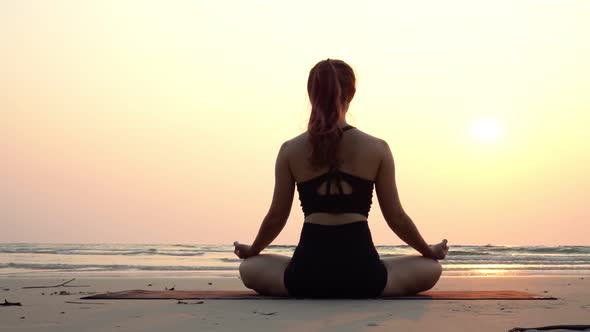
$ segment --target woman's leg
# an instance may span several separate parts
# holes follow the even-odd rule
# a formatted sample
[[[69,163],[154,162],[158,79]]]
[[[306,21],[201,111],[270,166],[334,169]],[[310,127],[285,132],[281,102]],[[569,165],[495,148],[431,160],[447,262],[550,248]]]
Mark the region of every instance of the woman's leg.
[[[432,288],[440,278],[442,272],[442,268],[439,262],[433,259],[427,258],[420,256],[403,256],[405,257],[386,258],[382,259],[388,273],[387,284],[381,295],[384,296],[399,296],[412,295]]]
[[[285,270],[290,261],[291,257],[274,254],[260,254],[262,255],[253,256],[246,259],[240,264],[239,271],[242,281],[246,287],[254,290],[260,294],[264,295],[279,296],[288,296],[288,292],[284,284],[283,278]]]

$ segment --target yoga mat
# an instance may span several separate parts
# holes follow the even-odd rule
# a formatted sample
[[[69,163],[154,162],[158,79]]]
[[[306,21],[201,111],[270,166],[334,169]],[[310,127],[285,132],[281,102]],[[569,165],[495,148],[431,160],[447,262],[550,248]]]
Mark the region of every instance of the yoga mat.
[[[590,325],[552,325],[550,326],[537,327],[529,328],[523,328],[517,327],[510,330],[507,332],[524,332],[531,331],[529,332],[538,331],[564,330],[579,331],[590,331]]]
[[[236,300],[245,299],[249,300],[290,299],[295,299],[292,297],[284,297],[266,296],[260,295],[253,291],[208,290],[182,291],[183,290],[167,291],[143,290],[127,290],[129,291],[111,292],[84,297],[81,299],[107,299],[111,300],[120,299],[187,299],[204,300],[217,299]],[[429,291],[421,293],[417,295],[398,297],[381,297],[375,299],[388,300],[494,300],[554,300],[557,298],[546,296],[537,295],[525,292],[509,290],[500,290],[498,291]]]

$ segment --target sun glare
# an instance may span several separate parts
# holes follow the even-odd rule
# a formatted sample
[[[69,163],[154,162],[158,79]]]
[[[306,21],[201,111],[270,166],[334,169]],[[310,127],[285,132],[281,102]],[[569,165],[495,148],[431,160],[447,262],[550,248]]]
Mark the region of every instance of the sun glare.
[[[492,118],[480,118],[473,122],[471,127],[471,131],[472,135],[476,138],[478,142],[485,143],[494,143],[498,140],[502,130],[496,119]]]

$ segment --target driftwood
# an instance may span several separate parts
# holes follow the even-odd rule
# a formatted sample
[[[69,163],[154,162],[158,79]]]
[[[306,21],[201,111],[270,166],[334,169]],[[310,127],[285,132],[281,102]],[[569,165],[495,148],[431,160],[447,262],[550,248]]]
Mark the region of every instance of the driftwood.
[[[90,285],[67,285],[71,282],[75,280],[75,278],[72,279],[67,281],[63,283],[57,285],[47,286],[32,286],[22,287],[22,289],[31,289],[48,288],[67,287],[90,287]]]
[[[0,306],[21,306],[23,305],[19,302],[9,302],[5,299],[4,303],[0,303]]]
[[[192,302],[184,301],[179,299],[177,303],[178,304],[203,304],[204,302],[205,301]]]
[[[552,330],[561,329],[579,331],[585,331],[589,329],[590,329],[590,325],[550,325],[552,326],[548,326],[529,328],[523,328],[519,327],[513,328],[508,332],[518,332],[530,330]]]
[[[256,310],[254,310],[253,313],[263,315],[273,315],[279,313],[277,312],[260,312]]]
[[[85,304],[102,305],[106,305],[110,303],[91,302],[82,302],[70,301],[66,301],[63,303],[72,304]]]

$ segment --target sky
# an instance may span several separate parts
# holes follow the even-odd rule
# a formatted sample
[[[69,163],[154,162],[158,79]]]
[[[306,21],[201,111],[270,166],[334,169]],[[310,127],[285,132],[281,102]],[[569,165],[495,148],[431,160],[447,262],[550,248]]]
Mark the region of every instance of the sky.
[[[305,85],[310,68],[324,58],[342,59],[351,65],[357,74],[357,93],[349,109],[348,122],[388,142],[394,154],[399,192],[404,208],[430,244],[447,238],[450,244],[546,245],[589,245],[590,198],[590,38],[590,1],[373,1],[348,3],[340,1],[139,1],[117,0],[89,1],[5,1],[0,1],[0,242],[103,243],[188,243],[211,244],[251,243],[268,208],[272,196],[275,158],[281,143],[305,131],[310,109]],[[387,226],[374,197],[369,222],[375,244],[402,244]],[[296,193],[291,216],[275,244],[297,244],[304,217]]]

